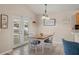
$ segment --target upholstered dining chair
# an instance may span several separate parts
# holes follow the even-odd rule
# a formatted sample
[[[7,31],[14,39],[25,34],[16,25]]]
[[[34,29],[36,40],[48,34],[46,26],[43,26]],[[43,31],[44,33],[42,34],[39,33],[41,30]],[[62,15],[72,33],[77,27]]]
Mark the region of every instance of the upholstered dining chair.
[[[38,47],[41,48],[41,41],[37,40],[34,38],[30,38],[29,41],[29,49],[30,53],[33,52],[35,54],[39,53],[38,52]]]
[[[49,53],[47,52],[51,53],[52,51],[53,44],[52,40],[53,42],[53,37],[52,36],[44,40],[44,52],[46,52]]]

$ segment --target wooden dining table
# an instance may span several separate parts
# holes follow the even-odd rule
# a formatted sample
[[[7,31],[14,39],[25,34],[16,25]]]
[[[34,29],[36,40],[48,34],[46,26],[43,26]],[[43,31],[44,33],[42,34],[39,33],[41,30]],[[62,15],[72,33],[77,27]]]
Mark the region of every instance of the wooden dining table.
[[[44,40],[48,39],[48,38],[53,36],[55,34],[51,35],[46,35],[40,36],[42,35],[34,35],[36,36],[32,37],[33,39],[41,41],[42,51],[43,54],[44,52],[44,45],[43,47],[44,43]]]
[[[33,36],[35,37],[31,37],[36,39],[39,40],[43,40],[52,36],[54,35],[42,35],[44,36],[38,35]]]

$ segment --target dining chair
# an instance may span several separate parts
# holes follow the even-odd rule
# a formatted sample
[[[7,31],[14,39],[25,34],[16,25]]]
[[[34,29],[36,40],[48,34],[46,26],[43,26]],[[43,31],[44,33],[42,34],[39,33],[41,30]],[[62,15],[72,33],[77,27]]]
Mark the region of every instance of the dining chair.
[[[47,38],[44,40],[44,52],[47,53],[49,52],[50,54],[52,51],[53,44],[52,40],[53,42],[53,37],[51,36]]]
[[[41,41],[37,40],[36,39],[32,37],[32,38],[29,39],[29,50],[30,54],[31,52],[35,54],[38,54],[38,48],[41,48]]]

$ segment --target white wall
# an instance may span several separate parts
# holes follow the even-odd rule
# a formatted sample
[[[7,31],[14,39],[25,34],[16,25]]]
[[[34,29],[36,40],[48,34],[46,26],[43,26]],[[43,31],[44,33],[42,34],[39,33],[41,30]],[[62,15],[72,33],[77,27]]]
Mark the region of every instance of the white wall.
[[[31,24],[33,19],[34,21],[35,19],[34,13],[32,13],[29,9],[29,8],[24,5],[0,5],[0,15],[2,13],[3,14],[7,14],[9,18],[8,19],[8,29],[2,30],[0,28],[0,53],[2,53],[13,48],[13,40],[11,34],[12,36],[12,17],[15,16],[26,16],[30,18],[29,23],[29,27],[30,31],[34,32],[35,34],[36,29],[35,31],[35,27],[34,29]]]
[[[53,43],[57,44],[61,44],[62,42],[62,38],[64,38],[64,39],[73,41],[74,37],[72,33],[72,28],[73,24],[72,26],[73,18],[72,20],[73,11],[69,10],[65,11],[49,14],[49,15],[51,18],[55,18],[56,20],[56,26],[44,26],[43,23],[44,23],[42,19],[39,20],[39,32],[37,33],[41,33],[41,32],[45,34],[45,35],[48,34],[49,34],[49,35],[54,33],[55,31],[55,37],[54,35]]]

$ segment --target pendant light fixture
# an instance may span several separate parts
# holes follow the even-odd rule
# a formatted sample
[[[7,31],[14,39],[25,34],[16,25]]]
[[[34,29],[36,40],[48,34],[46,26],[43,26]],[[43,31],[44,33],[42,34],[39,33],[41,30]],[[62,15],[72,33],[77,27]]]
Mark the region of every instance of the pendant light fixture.
[[[47,4],[44,4],[45,8],[44,13],[42,17],[42,19],[51,19],[48,17],[47,10]]]

